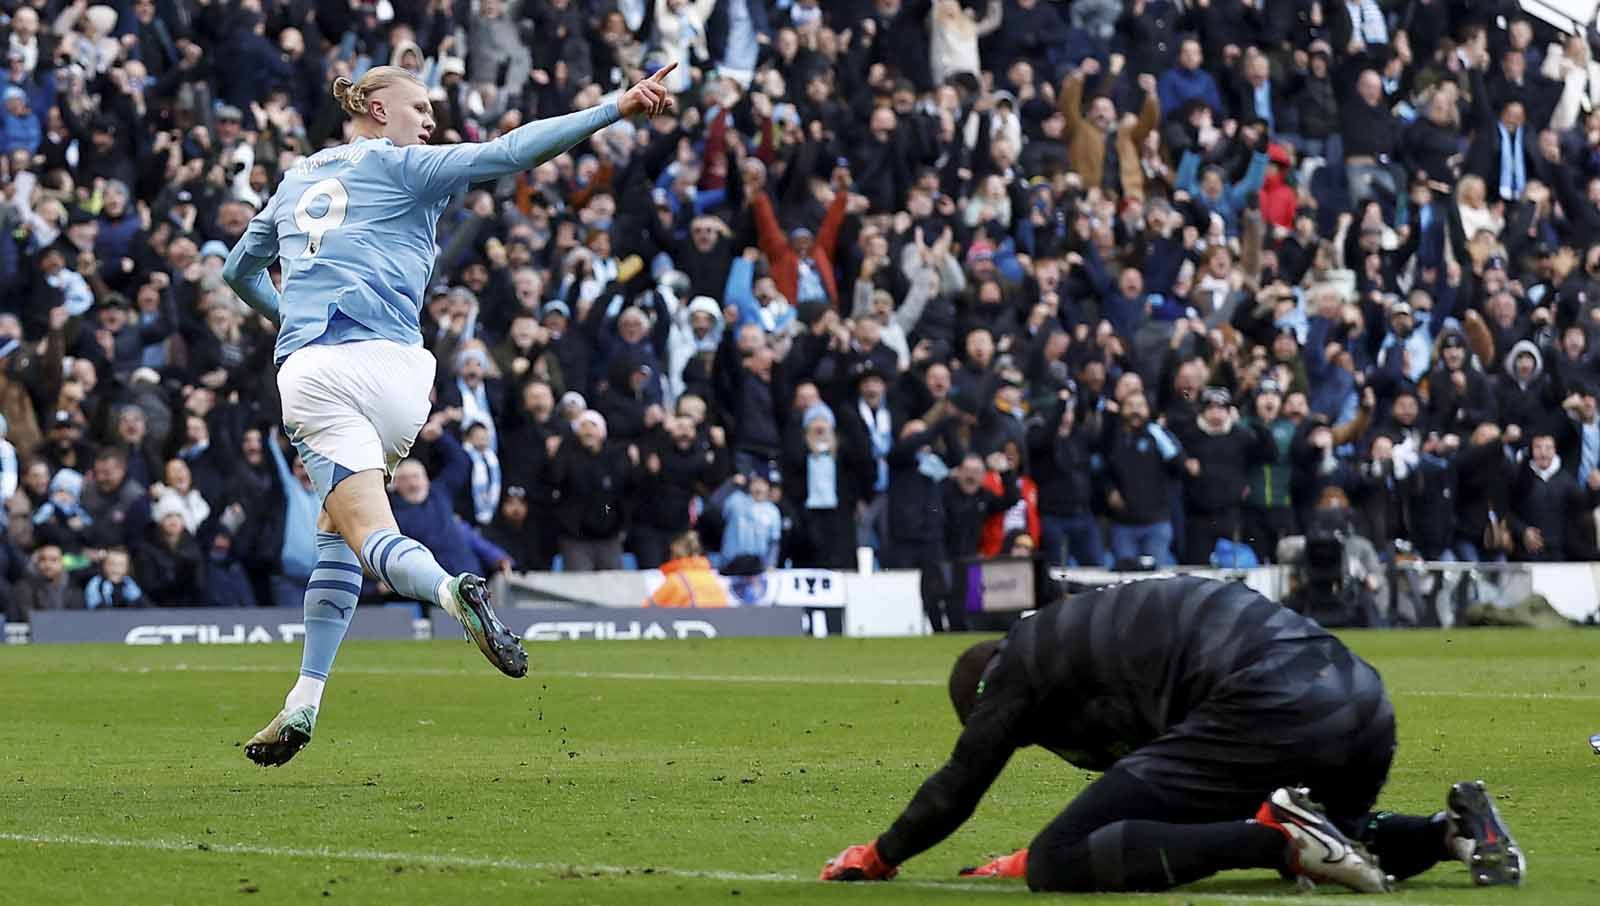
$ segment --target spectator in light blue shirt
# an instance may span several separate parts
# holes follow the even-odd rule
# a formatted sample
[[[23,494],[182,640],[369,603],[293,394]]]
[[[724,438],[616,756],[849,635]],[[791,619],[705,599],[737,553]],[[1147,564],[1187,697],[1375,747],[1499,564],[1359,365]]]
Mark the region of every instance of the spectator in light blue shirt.
[[[297,455],[292,467],[275,438],[266,443],[274,462],[285,505],[285,527],[280,559],[280,568],[271,580],[273,602],[277,607],[301,606],[306,584],[317,562],[317,552],[315,544],[315,526],[322,503],[303,464]]]
[[[722,563],[727,563],[742,555],[758,558],[764,569],[776,566],[782,533],[782,516],[777,504],[771,501],[772,485],[766,476],[753,474],[732,476],[713,496],[713,507],[719,503],[725,523],[721,551]]]
[[[85,588],[85,607],[90,610],[99,608],[144,606],[143,592],[130,574],[130,556],[125,547],[114,547],[107,550],[101,562],[99,572],[88,579]]]

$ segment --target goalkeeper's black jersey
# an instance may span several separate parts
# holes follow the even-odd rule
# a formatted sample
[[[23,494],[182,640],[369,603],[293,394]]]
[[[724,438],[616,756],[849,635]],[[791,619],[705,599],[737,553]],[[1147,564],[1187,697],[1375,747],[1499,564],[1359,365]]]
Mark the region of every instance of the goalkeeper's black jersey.
[[[1186,577],[1130,582],[1068,597],[1017,623],[986,674],[983,689],[947,764],[926,781],[908,808],[879,841],[880,853],[894,865],[938,843],[966,819],[1017,748],[1039,744],[1082,768],[1102,770],[1178,725],[1226,680],[1244,668],[1279,662],[1291,666],[1299,653],[1318,652],[1314,660],[1325,665],[1328,646],[1343,647],[1319,625],[1237,583]],[[1285,670],[1285,682],[1309,682],[1301,671]]]

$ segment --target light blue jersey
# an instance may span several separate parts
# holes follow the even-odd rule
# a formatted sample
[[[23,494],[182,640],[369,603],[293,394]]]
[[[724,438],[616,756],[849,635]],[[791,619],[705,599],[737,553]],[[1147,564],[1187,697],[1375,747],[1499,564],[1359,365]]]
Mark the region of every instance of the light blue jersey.
[[[435,240],[438,218],[452,197],[472,183],[495,179],[538,166],[619,119],[617,104],[611,102],[579,112],[529,123],[489,142],[398,147],[388,140],[367,138],[316,153],[289,169],[268,204],[254,217],[228,259],[223,276],[249,305],[280,324],[274,359],[279,365],[298,349],[311,344],[336,344],[382,339],[406,345],[422,344],[419,322],[426,288],[438,250]],[[283,290],[280,298],[264,271],[274,258],[281,260]]]

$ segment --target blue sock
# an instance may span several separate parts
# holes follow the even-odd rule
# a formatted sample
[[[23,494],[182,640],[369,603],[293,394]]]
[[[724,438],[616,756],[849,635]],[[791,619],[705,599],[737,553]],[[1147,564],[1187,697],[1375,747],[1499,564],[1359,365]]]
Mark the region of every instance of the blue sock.
[[[371,572],[402,596],[428,603],[439,604],[436,597],[439,584],[449,577],[429,551],[418,542],[391,529],[381,529],[371,533],[364,542],[361,555]]]
[[[304,600],[304,616],[305,632],[301,676],[325,681],[354,613],[361,588],[362,568],[359,560],[340,535],[335,533],[317,532],[318,560],[311,574]]]

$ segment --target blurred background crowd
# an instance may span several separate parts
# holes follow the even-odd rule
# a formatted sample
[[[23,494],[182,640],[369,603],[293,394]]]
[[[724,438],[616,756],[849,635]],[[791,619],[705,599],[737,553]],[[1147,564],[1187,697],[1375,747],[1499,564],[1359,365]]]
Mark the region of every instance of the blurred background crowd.
[[[1441,0],[268,0],[42,1],[5,5],[0,219],[0,593],[8,620],[40,607],[298,603],[314,560],[315,495],[278,426],[272,330],[220,281],[221,262],[289,165],[349,136],[329,85],[382,62],[409,68],[431,88],[439,142],[488,141],[524,122],[591,105],[669,61],[676,113],[617,124],[538,170],[473,188],[440,219],[438,269],[422,306],[424,337],[438,360],[435,411],[391,488],[401,530],[431,547],[447,571],[650,568],[702,548],[729,573],[787,565],[854,568],[857,546],[872,546],[883,568],[924,568],[966,557],[1037,553],[1060,565],[1271,563],[1317,532],[1350,540],[1371,560],[1594,560],[1600,483],[1600,376],[1591,347],[1600,323],[1600,35],[1563,33],[1503,2]]]

